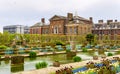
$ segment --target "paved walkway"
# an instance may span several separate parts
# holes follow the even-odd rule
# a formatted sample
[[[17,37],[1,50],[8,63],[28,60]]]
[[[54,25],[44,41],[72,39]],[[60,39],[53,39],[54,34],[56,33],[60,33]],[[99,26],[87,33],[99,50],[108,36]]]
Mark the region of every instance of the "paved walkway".
[[[55,72],[56,70],[66,67],[70,67],[71,65],[74,69],[75,68],[82,66],[85,66],[87,62],[91,61],[96,62],[101,62],[102,58],[99,57],[99,60],[90,60],[79,62],[74,63],[64,64],[59,67],[50,67],[36,70],[27,71],[15,73],[13,74],[50,74],[51,72]],[[112,59],[112,57],[120,57],[120,55],[114,55],[116,56],[107,57],[108,59]]]
[[[43,56],[56,54],[65,54],[67,52],[65,51],[62,51],[58,52],[54,52],[56,53],[50,52],[41,52],[37,53],[37,56]],[[29,54],[16,54],[12,55],[5,55],[0,58],[3,60],[4,60],[6,56],[10,58],[13,56],[19,55],[20,56],[29,57]]]

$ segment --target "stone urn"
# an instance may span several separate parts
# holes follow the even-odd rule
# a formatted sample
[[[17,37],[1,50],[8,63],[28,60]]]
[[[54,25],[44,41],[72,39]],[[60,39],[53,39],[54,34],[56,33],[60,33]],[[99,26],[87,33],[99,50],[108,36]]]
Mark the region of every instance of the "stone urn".
[[[93,60],[98,60],[98,56],[96,55],[94,55],[93,58]]]
[[[53,66],[56,67],[60,67],[60,62],[59,61],[55,61],[54,63],[53,61]]]
[[[106,58],[106,55],[102,55],[101,58],[104,59]]]
[[[11,57],[9,55],[5,55],[4,59],[5,57],[5,60],[10,60]]]
[[[76,52],[72,51],[69,52],[68,51],[66,56],[68,57],[72,57],[76,56]]]
[[[119,57],[113,57],[113,59],[119,61],[120,59]]]

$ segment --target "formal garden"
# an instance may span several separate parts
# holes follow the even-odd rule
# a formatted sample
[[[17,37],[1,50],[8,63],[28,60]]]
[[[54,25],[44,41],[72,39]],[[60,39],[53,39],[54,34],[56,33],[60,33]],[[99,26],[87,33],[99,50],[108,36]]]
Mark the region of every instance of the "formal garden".
[[[0,33],[0,74],[9,74],[18,72],[22,71],[26,71],[40,69],[48,67],[60,67],[60,65],[65,64],[71,63],[84,61],[89,60],[99,60],[99,56],[100,57],[104,58],[110,56],[119,55],[120,53],[120,44],[119,46],[120,41],[118,40],[120,37],[120,36],[116,36],[116,39],[114,40],[110,40],[109,36],[105,35],[102,40],[99,40],[97,35],[87,34],[89,35],[49,35],[27,34],[21,35],[23,34],[10,34],[7,32],[3,33]],[[56,74],[63,74],[67,72],[69,72],[68,74],[76,73],[77,74],[104,74],[101,72],[105,72],[102,70],[106,69],[105,70],[108,74],[111,73],[111,74],[118,73],[119,71],[119,59],[114,59],[110,60],[102,60],[101,62],[88,62],[85,66],[76,68],[71,67],[73,66],[67,67],[66,67],[63,69],[57,70],[51,73]],[[109,64],[107,65],[103,63],[107,61],[108,62],[109,61]],[[114,72],[113,70],[114,68]]]

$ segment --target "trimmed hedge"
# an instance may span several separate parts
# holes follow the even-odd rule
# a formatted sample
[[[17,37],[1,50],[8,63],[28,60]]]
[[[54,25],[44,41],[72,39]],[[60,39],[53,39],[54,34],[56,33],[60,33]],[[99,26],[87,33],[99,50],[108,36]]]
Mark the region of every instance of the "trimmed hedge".
[[[107,55],[108,56],[113,56],[113,54],[109,52]]]
[[[78,62],[82,60],[82,58],[78,56],[74,56],[76,57],[73,57],[73,61],[76,62]]]
[[[36,52],[33,52],[33,51],[29,53],[29,57],[31,58],[35,58],[37,56]]]
[[[82,48],[82,52],[87,52],[87,48],[83,47],[85,48]]]
[[[1,44],[0,49],[6,49],[7,47],[8,46],[2,45]]]

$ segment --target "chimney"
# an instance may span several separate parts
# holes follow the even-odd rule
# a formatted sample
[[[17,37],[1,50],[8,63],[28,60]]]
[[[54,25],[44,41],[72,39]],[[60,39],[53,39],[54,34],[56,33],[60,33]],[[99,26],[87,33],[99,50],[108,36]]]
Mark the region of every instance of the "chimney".
[[[93,21],[93,18],[91,17],[88,18],[90,19],[88,20]]]
[[[67,17],[69,21],[73,19],[73,14],[71,13],[67,13]]]
[[[45,23],[45,18],[42,18],[41,21],[43,23]]]
[[[98,23],[103,23],[103,20],[98,20]]]
[[[117,19],[114,21],[117,22]]]
[[[109,25],[112,21],[113,23],[113,20],[107,20],[107,24]]]

